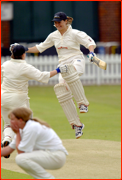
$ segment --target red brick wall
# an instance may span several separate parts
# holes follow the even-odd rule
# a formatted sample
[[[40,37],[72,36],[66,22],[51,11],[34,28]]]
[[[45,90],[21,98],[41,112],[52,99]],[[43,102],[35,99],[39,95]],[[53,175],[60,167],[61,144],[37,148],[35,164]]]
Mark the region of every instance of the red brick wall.
[[[98,3],[99,25],[99,35],[100,41],[105,42],[109,42],[113,41],[120,42],[121,40],[121,5],[120,1],[101,1]]]
[[[7,48],[9,48],[10,44],[10,22],[8,21],[1,21],[1,41],[2,47]]]

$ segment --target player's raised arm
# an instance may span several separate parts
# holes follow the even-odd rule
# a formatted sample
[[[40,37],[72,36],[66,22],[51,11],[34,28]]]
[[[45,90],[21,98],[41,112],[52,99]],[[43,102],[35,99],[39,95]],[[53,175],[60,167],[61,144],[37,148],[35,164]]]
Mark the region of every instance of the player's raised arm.
[[[39,51],[36,46],[28,48],[29,47],[26,47],[22,46],[25,48],[25,52],[28,53],[39,53]],[[12,51],[15,46],[16,46],[21,44],[15,43],[13,44],[11,44],[9,50],[12,52],[10,53],[14,53]]]
[[[60,66],[55,70],[51,71],[50,72],[50,78],[54,76],[59,73],[63,73],[61,74],[69,72],[68,71],[68,65],[62,65]]]
[[[39,53],[39,51],[35,45],[34,47],[26,48],[25,47],[26,53]]]

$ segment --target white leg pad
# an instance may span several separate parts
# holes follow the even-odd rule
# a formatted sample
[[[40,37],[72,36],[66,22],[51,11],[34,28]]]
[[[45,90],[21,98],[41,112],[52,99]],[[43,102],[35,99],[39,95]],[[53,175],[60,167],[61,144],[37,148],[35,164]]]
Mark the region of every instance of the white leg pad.
[[[69,86],[71,91],[72,91],[72,93],[78,105],[80,104],[89,105],[89,103],[85,95],[83,86],[81,82],[80,78],[75,68],[72,64],[68,64],[67,67],[68,65],[68,71],[67,73],[63,73],[62,76]]]
[[[55,93],[59,102],[62,107],[65,114],[68,120],[71,125],[81,126],[81,123],[77,113],[76,107],[72,98],[72,95],[70,90],[66,84],[65,83],[62,83],[55,85],[54,88]]]

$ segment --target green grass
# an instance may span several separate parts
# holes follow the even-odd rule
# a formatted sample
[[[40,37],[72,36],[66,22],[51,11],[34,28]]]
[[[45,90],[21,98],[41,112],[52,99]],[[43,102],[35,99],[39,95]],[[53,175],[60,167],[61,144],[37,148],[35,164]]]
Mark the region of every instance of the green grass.
[[[119,86],[85,86],[84,88],[86,96],[90,103],[89,110],[89,112],[84,114],[80,114],[78,109],[78,114],[81,120],[85,125],[84,134],[82,138],[87,139],[100,139],[104,140],[121,141],[121,86],[117,85]],[[33,115],[34,117],[38,117],[48,122],[55,131],[57,132],[61,139],[74,139],[75,137],[74,132],[71,128],[65,115],[57,99],[52,86],[51,87],[47,87],[43,86],[45,87],[29,87],[30,106],[34,113]]]
[[[96,139],[116,141],[121,141],[121,86],[112,86],[108,85],[110,86],[85,86],[84,88],[86,96],[90,103],[89,110],[89,112],[85,114],[80,114],[78,109],[78,114],[81,120],[85,125],[84,132],[84,136],[83,134],[82,139]],[[43,87],[29,87],[30,106],[33,111],[33,116],[44,120],[48,122],[51,126],[57,133],[60,137],[62,139],[75,139],[75,133],[71,128],[59,103],[57,99],[52,86],[50,87],[45,86]],[[1,175],[2,179],[33,179],[31,176],[24,174],[6,170],[5,169],[1,169]]]
[[[2,169],[1,170],[1,175],[2,179],[35,179],[33,178],[32,177],[32,176],[25,174],[20,173],[11,171],[10,170]]]

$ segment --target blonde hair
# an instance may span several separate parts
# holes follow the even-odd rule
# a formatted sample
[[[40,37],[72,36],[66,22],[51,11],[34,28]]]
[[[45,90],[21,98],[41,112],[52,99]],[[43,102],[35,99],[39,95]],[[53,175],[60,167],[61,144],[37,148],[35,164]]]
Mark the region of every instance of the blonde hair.
[[[67,24],[70,24],[71,26],[73,19],[73,18],[68,16],[67,17]]]
[[[42,125],[44,125],[49,128],[50,128],[49,124],[48,123],[37,118],[31,118],[32,112],[33,111],[28,108],[22,107],[19,108],[13,109],[13,110],[9,112],[8,116],[10,119],[10,115],[13,114],[17,119],[21,119],[25,122],[29,121],[27,120],[32,120],[36,122],[38,122]]]

